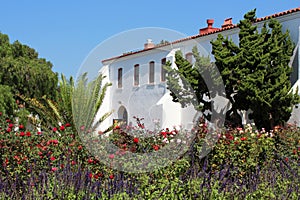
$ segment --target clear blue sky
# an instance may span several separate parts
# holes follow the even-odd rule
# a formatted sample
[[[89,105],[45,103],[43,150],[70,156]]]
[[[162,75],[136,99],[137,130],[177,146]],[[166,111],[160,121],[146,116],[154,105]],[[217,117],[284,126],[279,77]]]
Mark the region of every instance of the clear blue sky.
[[[56,0],[49,1],[35,0],[9,0],[1,2],[0,23],[0,33],[8,34],[11,42],[18,40],[22,43],[26,44],[35,49],[41,57],[45,58],[53,63],[55,72],[63,73],[68,76],[75,76],[79,68],[88,54],[100,43],[112,36],[121,32],[137,28],[148,27],[160,27],[175,30],[188,35],[193,35],[197,34],[199,29],[206,26],[206,19],[211,18],[215,19],[214,27],[220,27],[224,19],[229,17],[233,17],[233,23],[237,23],[243,16],[247,12],[252,9],[257,8],[257,17],[262,17],[290,9],[295,8],[300,6],[300,2],[295,0],[212,0],[208,1],[194,0],[187,1],[151,0],[153,1],[133,0],[124,1],[118,0],[111,1],[91,0],[82,1]]]

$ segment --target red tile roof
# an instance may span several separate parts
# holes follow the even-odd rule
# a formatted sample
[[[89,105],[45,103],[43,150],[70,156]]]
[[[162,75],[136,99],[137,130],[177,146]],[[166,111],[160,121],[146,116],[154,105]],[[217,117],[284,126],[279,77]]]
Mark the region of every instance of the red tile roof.
[[[232,26],[228,26],[211,31],[206,33],[194,35],[195,36],[191,36],[184,38],[168,43],[155,45],[154,47],[146,49],[144,49],[132,52],[125,53],[121,55],[106,59],[102,60],[102,62],[105,62],[124,57],[131,55],[132,55],[158,48],[165,46],[167,46],[171,44],[176,44],[185,41],[198,38],[204,36],[213,34],[227,30],[237,28],[237,25],[230,25]],[[265,17],[259,18],[256,19],[256,22],[259,22],[264,21],[269,19],[278,17],[293,13],[298,12],[300,11],[300,7],[296,8],[285,11],[271,15]]]

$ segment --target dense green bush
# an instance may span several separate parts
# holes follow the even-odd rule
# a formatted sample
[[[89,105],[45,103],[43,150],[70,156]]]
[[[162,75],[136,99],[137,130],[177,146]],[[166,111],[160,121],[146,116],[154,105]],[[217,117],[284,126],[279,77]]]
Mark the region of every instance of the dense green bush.
[[[2,112],[4,114],[9,116],[14,114],[14,110],[18,109],[17,108],[17,105],[15,101],[13,93],[11,92],[11,88],[9,86],[5,85],[0,85],[0,112]]]

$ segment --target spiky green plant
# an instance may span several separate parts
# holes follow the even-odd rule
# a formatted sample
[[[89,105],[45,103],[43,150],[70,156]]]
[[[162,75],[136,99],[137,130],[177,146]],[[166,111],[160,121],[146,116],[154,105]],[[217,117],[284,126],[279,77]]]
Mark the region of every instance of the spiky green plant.
[[[81,76],[78,79],[76,87],[72,76],[68,81],[62,73],[61,75],[61,79],[59,82],[58,94],[57,95],[58,97],[56,102],[49,100],[45,95],[40,101],[34,98],[30,98],[20,95],[18,96],[27,103],[32,110],[39,115],[41,125],[43,129],[51,129],[56,126],[60,123],[63,124],[70,123],[72,126],[74,131],[78,130],[83,125],[90,128],[90,129],[94,129],[102,123],[106,118],[110,116],[111,112],[106,113],[101,116],[99,120],[96,120],[97,113],[101,106],[106,93],[107,89],[111,84],[110,83],[102,84],[103,80],[106,77],[101,74],[94,80],[89,83],[88,84],[87,73],[86,73]]]
[[[74,87],[73,104],[73,117],[74,123],[77,129],[77,130],[81,130],[83,126],[85,130],[94,131],[101,123],[111,115],[112,111],[105,113],[97,119],[96,118],[98,112],[102,104],[108,87],[112,85],[111,83],[107,83],[103,84],[103,80],[107,77],[101,74],[100,74],[93,80],[89,82],[88,80],[87,73],[85,73],[78,79],[75,89]],[[111,129],[113,127],[108,127],[107,131]]]

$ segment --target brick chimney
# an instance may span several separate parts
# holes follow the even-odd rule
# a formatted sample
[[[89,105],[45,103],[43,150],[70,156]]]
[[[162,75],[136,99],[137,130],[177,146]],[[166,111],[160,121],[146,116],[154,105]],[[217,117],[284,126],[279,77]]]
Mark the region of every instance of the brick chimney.
[[[223,24],[222,27],[223,28],[229,27],[234,25],[232,23],[232,18],[228,18],[226,19],[225,19]]]
[[[147,43],[144,44],[144,49],[149,49],[155,47],[155,45],[152,41],[151,39],[147,39]]]
[[[213,27],[214,19],[207,19],[207,26],[206,28],[202,28],[199,30],[199,34],[205,34],[219,29],[220,28],[215,28]]]

